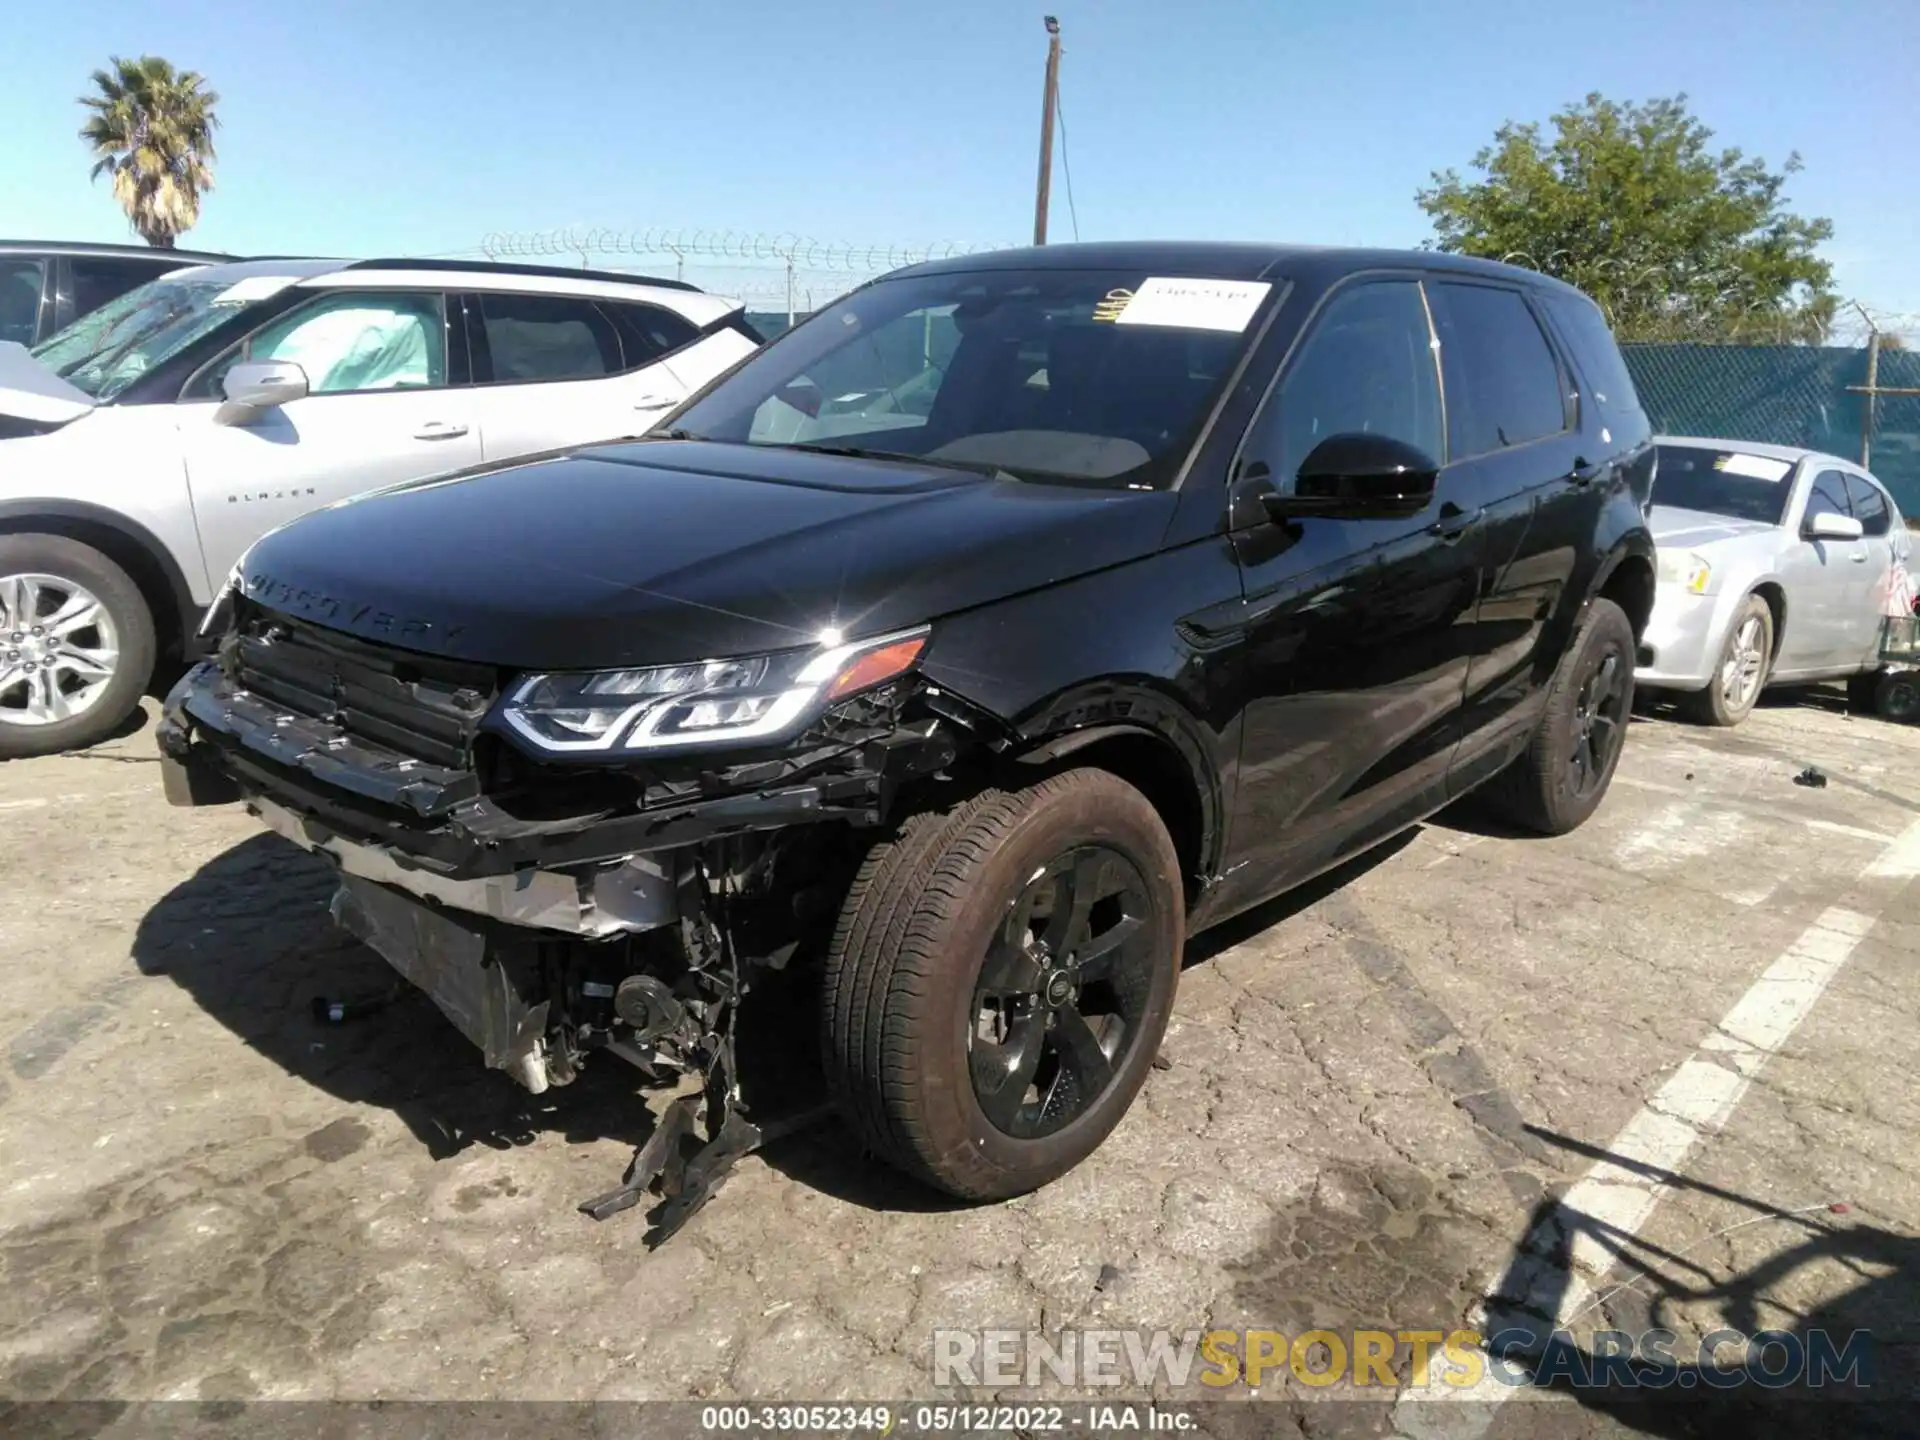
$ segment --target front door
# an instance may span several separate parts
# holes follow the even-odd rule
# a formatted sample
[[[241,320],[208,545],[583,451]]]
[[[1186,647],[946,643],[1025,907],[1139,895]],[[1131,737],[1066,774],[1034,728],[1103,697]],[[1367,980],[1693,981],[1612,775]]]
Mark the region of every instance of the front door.
[[[1326,302],[1252,426],[1237,465],[1233,544],[1243,576],[1245,611],[1229,682],[1242,704],[1243,736],[1221,899],[1223,913],[1308,876],[1436,807],[1443,796],[1454,723],[1464,694],[1481,534],[1472,500],[1443,473],[1436,495],[1423,512],[1406,519],[1269,521],[1242,503],[1248,488],[1265,482],[1286,493],[1308,453],[1329,435],[1364,431],[1406,440],[1440,461],[1445,451],[1443,412],[1427,308],[1417,278],[1366,279],[1341,288]]]
[[[470,390],[451,384],[443,297],[430,292],[329,292],[266,325],[193,382],[189,392],[208,396],[177,405],[187,473],[209,573],[216,583],[258,535],[312,509],[373,489],[470,465],[481,459]],[[220,377],[227,365],[242,358],[297,362],[308,376],[308,396],[231,422],[219,418]]]
[[[1814,516],[1824,513],[1851,516],[1844,472],[1823,468],[1811,478],[1803,511],[1797,523],[1799,539],[1787,546],[1782,568],[1787,598],[1786,619],[1774,669],[1780,675],[1837,673],[1859,664],[1861,616],[1872,611],[1868,580],[1871,567],[1868,541],[1809,537],[1806,529]]]
[[[1904,570],[1907,556],[1904,529],[1896,536],[1893,523],[1894,509],[1889,498],[1872,480],[1849,472],[1844,475],[1852,515],[1862,523],[1867,562],[1854,568],[1862,570],[1865,589],[1857,612],[1852,616],[1853,630],[1848,647],[1861,668],[1872,668],[1878,665],[1881,636],[1881,620],[1888,614],[1896,568]]]

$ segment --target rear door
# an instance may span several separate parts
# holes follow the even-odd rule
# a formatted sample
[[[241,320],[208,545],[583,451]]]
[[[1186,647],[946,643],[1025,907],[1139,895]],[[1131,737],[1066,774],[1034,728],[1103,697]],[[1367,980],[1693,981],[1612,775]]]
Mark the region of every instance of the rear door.
[[[688,393],[688,387],[662,357],[698,333],[690,322],[661,308],[578,296],[474,291],[463,298],[467,332],[480,399],[481,447],[486,460],[501,459],[566,446],[640,436]]]
[[[1572,379],[1526,293],[1516,286],[1450,277],[1428,282],[1446,391],[1449,444],[1448,478],[1465,505],[1484,515],[1465,703],[1460,722],[1459,789],[1485,777],[1472,767],[1476,755],[1500,759],[1504,746],[1534,726],[1578,607],[1577,580],[1592,548],[1605,489],[1600,472],[1582,451]]]
[[[1870,554],[1867,540],[1811,539],[1806,530],[1815,514],[1852,515],[1845,473],[1836,468],[1815,468],[1798,518],[1788,515],[1798,537],[1788,543],[1781,568],[1786,596],[1786,621],[1774,668],[1778,675],[1837,673],[1855,667],[1860,650],[1860,611],[1873,608],[1869,593]]]
[[[268,323],[194,377],[176,408],[193,500],[210,576],[221,577],[257,535],[306,511],[365,491],[474,464],[481,455],[463,357],[448,350],[445,294],[426,291],[327,291]],[[231,364],[242,358],[291,360],[306,370],[308,396],[236,421],[222,421],[220,379]]]

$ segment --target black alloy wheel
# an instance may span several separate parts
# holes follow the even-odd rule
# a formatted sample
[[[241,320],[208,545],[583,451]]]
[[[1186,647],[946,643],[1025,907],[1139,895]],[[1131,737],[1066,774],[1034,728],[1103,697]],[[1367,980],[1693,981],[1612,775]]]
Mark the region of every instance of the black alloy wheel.
[[[975,1023],[970,1042],[970,1069],[975,1095],[986,1118],[1000,1131],[1021,1140],[1053,1134],[1087,1110],[1112,1084],[1124,1051],[1140,1037],[1153,988],[1152,936],[1145,923],[1148,902],[1145,881],[1134,864],[1113,848],[1090,844],[1069,850],[1036,872],[1012,904],[982,963],[974,989]]]
[[[1612,764],[1624,736],[1630,702],[1629,691],[1623,682],[1627,672],[1626,660],[1618,653],[1607,653],[1582,686],[1574,706],[1569,783],[1575,798],[1586,799],[1610,775]]]

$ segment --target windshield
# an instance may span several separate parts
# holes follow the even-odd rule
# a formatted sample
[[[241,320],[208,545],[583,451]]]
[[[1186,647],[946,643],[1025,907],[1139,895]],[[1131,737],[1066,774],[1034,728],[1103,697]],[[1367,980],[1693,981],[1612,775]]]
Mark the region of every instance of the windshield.
[[[1662,445],[1657,447],[1657,466],[1652,499],[1657,504],[1775,525],[1782,521],[1790,494],[1794,463],[1733,450],[1685,446]]]
[[[671,436],[871,454],[1008,474],[1016,478],[1118,487],[1158,488],[1170,483],[1244,345],[1271,287],[1267,283],[1149,277],[1135,272],[1042,270],[939,274],[882,281],[847,296],[767,347],[676,417]]]
[[[250,290],[228,278],[209,278],[199,271],[156,280],[128,292],[84,316],[33,349],[33,354],[48,368],[97,400],[108,401],[151,369],[261,297],[257,287]]]

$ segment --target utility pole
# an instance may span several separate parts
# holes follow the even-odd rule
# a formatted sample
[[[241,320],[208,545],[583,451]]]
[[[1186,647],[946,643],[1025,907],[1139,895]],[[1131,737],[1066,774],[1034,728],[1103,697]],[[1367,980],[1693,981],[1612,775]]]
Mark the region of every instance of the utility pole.
[[[1053,132],[1057,101],[1057,86],[1061,50],[1059,23],[1056,17],[1049,15],[1044,18],[1049,41],[1045,75],[1044,98],[1033,244],[1040,247],[1046,244],[1050,191]]]

